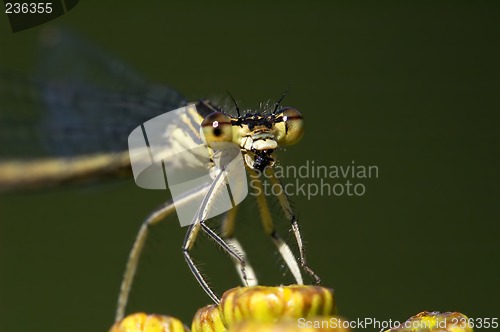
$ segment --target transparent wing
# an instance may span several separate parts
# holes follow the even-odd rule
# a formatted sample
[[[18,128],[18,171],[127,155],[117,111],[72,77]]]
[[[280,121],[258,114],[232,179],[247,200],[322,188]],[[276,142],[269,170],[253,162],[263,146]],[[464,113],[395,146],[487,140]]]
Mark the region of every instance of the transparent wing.
[[[51,156],[64,157],[71,157],[91,154],[123,151],[127,150],[127,136],[137,126],[153,117],[178,107],[184,103],[182,96],[170,87],[150,84],[130,68],[73,34],[58,30],[51,29],[43,33],[41,39],[40,61],[36,75],[30,77],[7,70],[0,71],[0,159],[47,157]]]

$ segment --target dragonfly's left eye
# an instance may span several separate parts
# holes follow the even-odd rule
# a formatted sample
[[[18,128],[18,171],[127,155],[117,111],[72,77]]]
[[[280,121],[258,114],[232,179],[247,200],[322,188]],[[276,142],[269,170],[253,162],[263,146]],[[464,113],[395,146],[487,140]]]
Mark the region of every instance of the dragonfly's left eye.
[[[213,143],[226,142],[232,142],[233,138],[231,119],[226,115],[222,113],[218,112],[214,112],[205,117],[201,125],[202,129],[203,138],[206,144],[210,147]]]

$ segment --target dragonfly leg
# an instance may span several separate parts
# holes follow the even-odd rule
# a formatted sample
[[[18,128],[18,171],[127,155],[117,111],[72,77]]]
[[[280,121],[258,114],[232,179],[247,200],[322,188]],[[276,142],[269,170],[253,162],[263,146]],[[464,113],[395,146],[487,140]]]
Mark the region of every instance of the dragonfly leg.
[[[130,293],[134,277],[136,273],[140,257],[149,232],[149,227],[157,223],[165,218],[175,210],[174,203],[170,201],[166,203],[153,212],[144,220],[136,237],[134,244],[130,253],[128,259],[120,290],[115,318],[115,322],[123,319],[126,307]]]
[[[228,253],[234,260],[238,261],[243,280],[247,280],[245,269],[245,259],[232,247],[227,243],[218,235],[205,224],[205,219],[206,220],[217,201],[218,194],[227,186],[227,181],[225,172],[221,171],[218,173],[204,197],[201,205],[186,235],[182,249],[187,263],[191,271],[201,286],[213,301],[217,304],[220,302],[219,298],[214,293],[194,263],[189,252],[192,248],[200,229],[201,229]]]
[[[300,257],[300,262],[303,269],[314,279],[316,284],[320,284],[321,280],[319,277],[307,264],[305,251],[302,239],[299,228],[298,222],[296,217],[292,210],[289,200],[281,183],[277,177],[272,169],[269,169],[270,175],[270,179],[273,185],[280,186],[282,190],[278,190],[278,197],[281,207],[285,214],[287,218],[291,223],[291,227],[295,237],[299,251]]]
[[[245,286],[249,286],[248,281],[246,269],[246,261],[240,252],[238,252],[235,248],[231,246],[226,242],[215,232],[207,226],[205,222],[201,222],[201,226],[204,232],[210,237],[221,247],[231,256],[233,260],[237,261],[237,265],[240,267],[240,271],[243,282]]]
[[[216,294],[212,290],[197,267],[196,266],[189,253],[194,243],[199,232],[200,228],[219,245],[235,260],[240,267],[240,271],[244,284],[247,279],[245,268],[245,259],[232,246],[227,243],[203,222],[199,222],[190,226],[185,238],[183,246],[183,252],[187,263],[191,271],[201,286],[213,301],[217,305],[220,301]],[[245,283],[248,287],[248,282]]]
[[[135,275],[136,273],[139,261],[141,255],[151,226],[156,224],[164,219],[175,211],[175,206],[183,205],[189,203],[194,198],[202,196],[204,191],[194,191],[186,193],[183,197],[176,200],[175,205],[171,200],[158,208],[149,215],[143,222],[140,228],[131,251],[129,255],[125,271],[122,280],[115,317],[115,321],[119,321],[123,318]]]
[[[293,218],[291,222],[292,224],[292,230],[296,239],[297,244],[299,249],[301,265],[304,270],[314,279],[316,284],[321,284],[321,280],[319,276],[309,267],[306,260],[306,256],[304,247],[299,229],[298,222],[294,215]]]
[[[238,210],[238,206],[235,206],[234,208],[227,212],[222,223],[222,229],[221,236],[227,244],[235,249],[239,252],[245,263],[245,277],[242,272],[242,266],[237,259],[233,259],[236,266],[236,269],[241,278],[242,282],[245,286],[253,286],[258,285],[258,281],[254,271],[248,260],[245,252],[238,240],[234,236],[234,227],[236,215]]]
[[[215,295],[191,257],[189,253],[191,250],[201,228],[202,230],[216,242],[227,252],[242,265],[241,272],[244,278],[246,278],[245,269],[245,261],[241,256],[204,223],[205,219],[209,216],[217,197],[217,195],[227,184],[224,172],[218,172],[218,173],[204,197],[200,207],[193,220],[184,239],[184,243],[182,246],[182,251],[189,267],[189,268],[198,282],[212,300],[217,304],[220,302],[219,298]]]
[[[298,263],[291,249],[275,230],[272,218],[264,192],[264,189],[260,178],[256,172],[252,171],[253,175],[251,180],[256,182],[252,184],[252,188],[257,188],[256,197],[260,212],[261,218],[265,233],[271,236],[273,241],[295,279],[297,284],[303,284],[303,280]]]
[[[196,266],[189,253],[192,247],[200,229],[202,223],[197,223],[191,224],[186,235],[182,249],[186,261],[191,271],[201,286],[210,297],[214,303],[219,304],[220,301],[216,294],[211,289],[199,270]]]

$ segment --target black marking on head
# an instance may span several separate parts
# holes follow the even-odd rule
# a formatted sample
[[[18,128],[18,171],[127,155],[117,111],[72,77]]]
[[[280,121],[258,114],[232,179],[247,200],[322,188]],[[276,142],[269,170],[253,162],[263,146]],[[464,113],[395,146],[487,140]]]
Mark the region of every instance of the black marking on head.
[[[240,125],[238,126],[247,125],[251,131],[257,126],[263,126],[271,129],[274,124],[275,123],[284,121],[273,114],[265,115],[248,113],[243,116],[237,119],[232,121],[232,125]]]
[[[283,95],[274,106],[274,110],[248,111],[242,116],[239,106],[233,96],[227,91],[228,94],[231,98],[236,108],[238,114],[238,118],[231,118],[231,125],[241,127],[244,125],[248,126],[250,130],[254,130],[255,127],[262,126],[271,129],[275,123],[283,122],[283,118],[281,115],[287,107],[279,109],[278,108],[282,100],[284,99],[288,92],[288,87]],[[200,100],[196,105],[199,114],[205,117],[214,112],[218,112],[229,115],[219,107],[214,105],[207,100]]]

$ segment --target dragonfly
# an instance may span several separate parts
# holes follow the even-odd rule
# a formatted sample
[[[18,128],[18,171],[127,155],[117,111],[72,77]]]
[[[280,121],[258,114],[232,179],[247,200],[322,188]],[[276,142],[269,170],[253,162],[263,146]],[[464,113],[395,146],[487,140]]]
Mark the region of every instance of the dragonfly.
[[[168,86],[153,84],[125,64],[72,33],[53,28],[43,31],[40,38],[42,48],[38,73],[32,77],[6,70],[0,71],[0,193],[18,190],[40,189],[74,183],[93,182],[119,177],[132,176],[131,155],[127,148],[127,138],[134,128],[155,117],[180,107],[185,107],[184,116],[171,123],[166,136],[175,143],[189,144],[190,140],[202,142],[211,159],[204,167],[213,168],[218,142],[234,143],[243,157],[245,169],[256,181],[261,190],[256,199],[265,233],[269,235],[291,272],[297,284],[304,284],[301,269],[310,275],[318,285],[321,281],[317,274],[308,266],[298,221],[284,190],[278,190],[277,199],[294,235],[298,249],[298,258],[276,230],[261,180],[264,175],[276,186],[282,186],[273,169],[276,162],[276,150],[283,146],[293,145],[301,139],[304,129],[302,114],[294,108],[281,106],[286,93],[275,103],[267,104],[257,110],[241,110],[233,96],[234,110],[224,109],[204,99],[194,103],[187,102],[178,91]],[[143,220],[128,258],[117,302],[116,322],[123,318],[140,258],[151,227],[171,215],[184,204],[197,200],[200,204],[187,231],[182,248],[183,255],[192,273],[213,302],[219,303],[219,298],[210,287],[194,262],[190,253],[200,231],[216,242],[233,260],[243,285],[248,286],[258,285],[258,280],[242,246],[236,238],[234,233],[238,212],[237,206],[223,214],[221,231],[217,232],[210,227],[209,218],[214,207],[215,195],[228,182],[224,172],[218,172],[205,190],[193,190],[183,193],[176,202],[166,202]]]

